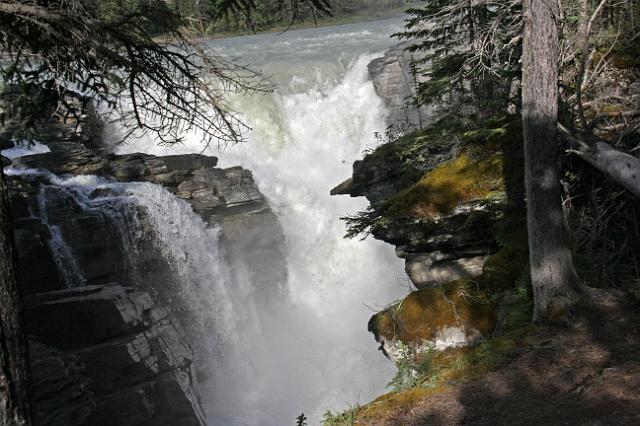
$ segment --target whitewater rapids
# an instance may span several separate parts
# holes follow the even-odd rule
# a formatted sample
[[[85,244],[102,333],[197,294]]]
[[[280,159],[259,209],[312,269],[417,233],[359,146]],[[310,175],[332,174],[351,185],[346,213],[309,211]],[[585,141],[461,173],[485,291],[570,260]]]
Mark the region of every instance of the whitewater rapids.
[[[375,22],[213,41],[209,44],[223,54],[238,56],[261,69],[278,88],[272,93],[249,96],[229,96],[229,103],[252,129],[246,143],[222,149],[210,148],[204,153],[219,156],[222,167],[240,165],[251,170],[258,185],[277,215],[284,232],[288,282],[282,300],[260,300],[249,282],[217,292],[219,300],[206,302],[217,306],[194,305],[194,309],[204,310],[216,326],[228,328],[211,334],[230,337],[209,361],[213,373],[201,384],[204,404],[210,425],[254,425],[281,426],[295,423],[295,417],[303,411],[316,425],[325,410],[338,411],[367,401],[383,392],[395,368],[378,350],[373,337],[365,330],[370,315],[408,292],[401,284],[404,273],[402,262],[394,255],[393,247],[369,238],[364,241],[344,239],[345,227],[338,217],[366,208],[366,200],[329,196],[329,190],[351,174],[351,163],[361,157],[364,150],[376,146],[375,132],[384,132],[386,112],[383,102],[376,94],[367,72],[367,63],[395,42],[388,35],[401,29],[401,19]],[[144,152],[159,155],[202,152],[198,135],[187,135],[185,144],[165,148],[144,137],[117,148],[118,153]],[[208,285],[206,280],[225,278],[221,255],[212,267],[204,263],[194,268],[216,268],[216,274],[193,275],[202,282],[193,289]],[[205,234],[201,247],[216,243],[215,236]],[[117,129],[110,129],[114,140],[118,139]],[[221,344],[219,339],[211,339],[211,345]]]

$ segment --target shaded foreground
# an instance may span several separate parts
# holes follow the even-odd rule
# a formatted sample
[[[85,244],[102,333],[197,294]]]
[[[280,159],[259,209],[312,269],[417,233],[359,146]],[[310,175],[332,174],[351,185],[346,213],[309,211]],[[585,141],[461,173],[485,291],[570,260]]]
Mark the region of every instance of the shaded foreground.
[[[596,297],[598,301],[583,314],[573,327],[565,329],[542,327],[534,329],[522,339],[523,346],[515,345],[507,354],[501,368],[468,381],[463,379],[457,383],[447,383],[432,388],[420,387],[397,393],[390,393],[355,411],[355,424],[378,425],[456,425],[464,424],[483,425],[636,425],[640,423],[640,331],[637,326],[640,316],[640,306],[626,304],[621,296],[599,290]]]

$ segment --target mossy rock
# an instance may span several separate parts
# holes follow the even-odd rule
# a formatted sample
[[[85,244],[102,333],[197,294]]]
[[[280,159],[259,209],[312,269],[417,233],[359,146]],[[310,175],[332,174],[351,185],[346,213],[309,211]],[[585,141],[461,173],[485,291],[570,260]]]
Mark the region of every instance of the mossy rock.
[[[412,409],[426,399],[450,390],[453,384],[467,382],[502,367],[524,349],[540,344],[540,337],[535,334],[535,327],[528,325],[503,335],[486,339],[480,344],[473,347],[455,348],[444,351],[434,351],[424,354],[428,359],[420,361],[418,366],[419,384],[415,387],[398,392],[390,392],[380,396],[368,404],[358,407],[350,412],[351,418],[355,417],[355,421],[349,424],[377,424],[381,419],[393,418],[398,414]]]
[[[390,202],[388,212],[396,215],[426,218],[449,214],[460,204],[474,200],[487,198],[493,193],[504,191],[502,180],[502,161],[500,155],[491,155],[484,158],[473,158],[472,152],[466,151],[453,160],[439,166],[424,175],[415,185],[395,196]]]
[[[441,333],[447,329],[456,328],[461,330],[468,336],[484,335],[491,332],[495,327],[496,322],[493,303],[483,292],[479,291],[474,283],[463,280],[458,280],[439,288],[427,288],[415,291],[395,305],[373,316],[369,323],[369,331],[373,332],[377,340],[390,342],[398,340],[406,344],[417,345],[435,341]]]
[[[390,199],[384,211],[385,216],[397,218],[402,217],[431,218],[451,214],[456,207],[464,203],[491,198],[497,194],[506,193],[510,205],[523,206],[524,188],[522,141],[522,128],[520,119],[511,117],[497,124],[495,128],[482,128],[465,132],[460,138],[466,143],[466,147],[452,160],[442,163],[425,173],[418,182]]]

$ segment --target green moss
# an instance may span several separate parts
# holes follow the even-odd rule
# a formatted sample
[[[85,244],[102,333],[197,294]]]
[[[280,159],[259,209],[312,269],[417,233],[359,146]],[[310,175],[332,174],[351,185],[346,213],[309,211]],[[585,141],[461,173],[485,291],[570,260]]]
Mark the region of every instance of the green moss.
[[[458,327],[470,330],[476,330],[483,334],[491,332],[495,326],[494,304],[473,283],[462,280],[458,280],[439,288],[426,288],[413,292],[399,303],[373,316],[369,325],[370,330],[376,335],[391,340],[397,339],[408,344],[421,344],[425,341],[434,339],[439,331],[447,327]]]
[[[452,326],[478,330],[483,336],[481,343],[475,346],[440,351],[430,350],[413,352],[410,361],[412,370],[418,374],[414,379],[415,387],[399,392],[391,392],[356,410],[355,424],[368,424],[385,418],[397,419],[397,413],[411,408],[426,398],[448,389],[451,383],[467,381],[505,365],[513,354],[535,342],[530,323],[532,307],[530,285],[527,279],[528,251],[525,214],[522,139],[522,128],[519,118],[507,117],[494,120],[483,128],[464,127],[452,131],[465,144],[458,157],[424,174],[417,183],[396,195],[381,209],[370,212],[369,220],[379,226],[402,221],[448,213],[461,203],[474,200],[485,200],[501,193],[506,195],[507,202],[501,204],[502,218],[493,231],[499,248],[486,262],[481,276],[473,281],[457,280],[439,288],[427,288],[415,291],[399,302],[372,317],[368,328],[378,337],[422,346],[425,342],[433,339],[438,331],[445,327]],[[414,144],[418,137],[433,137],[428,132],[413,137]]]
[[[502,182],[502,161],[500,155],[485,155],[479,158],[473,158],[474,153],[467,151],[451,161],[440,165],[433,170],[425,174],[415,185],[392,198],[389,204],[388,212],[395,215],[425,218],[451,213],[455,207],[462,203],[473,200],[486,198],[493,193],[504,190]]]
[[[438,121],[425,129],[408,134],[367,154],[365,161],[374,161],[397,170],[396,186],[404,189],[391,198],[354,215],[342,217],[348,224],[347,238],[361,234],[366,235],[373,228],[386,226],[417,218],[427,219],[450,213],[460,203],[477,200],[493,199],[497,196],[506,194],[508,208],[524,209],[524,190],[522,140],[522,129],[519,117],[507,116],[487,120],[484,127],[453,118]],[[453,149],[452,144],[463,147],[461,152],[456,158],[433,169],[429,168],[429,153],[438,153]],[[430,169],[428,173],[418,173],[419,169]]]
[[[535,333],[536,328],[531,325],[526,325],[497,337],[489,337],[476,346],[452,349],[444,351],[430,351],[423,354],[421,359],[416,359],[420,384],[413,388],[399,392],[390,392],[379,397],[370,403],[358,408],[355,412],[355,424],[368,424],[388,418],[397,418],[398,413],[411,409],[427,398],[444,392],[450,389],[453,384],[462,383],[475,379],[487,373],[501,368],[522,350],[534,346],[539,342],[539,338]]]
[[[380,215],[395,219],[406,217],[428,218],[451,213],[455,207],[462,203],[489,198],[496,194],[506,192],[509,204],[524,208],[522,137],[522,128],[519,118],[510,117],[493,122],[494,128],[478,128],[465,131],[459,130],[452,132],[467,144],[466,148],[454,159],[439,166],[423,175],[418,182],[393,197],[387,202]],[[434,143],[434,136],[439,130],[432,129],[417,136],[411,136],[415,142],[422,138],[431,138],[429,143]],[[443,141],[441,137],[435,142]]]
[[[324,414],[322,420],[322,426],[346,426],[353,425],[356,419],[356,415],[359,408],[360,407],[356,407],[341,413],[334,413],[328,410]]]

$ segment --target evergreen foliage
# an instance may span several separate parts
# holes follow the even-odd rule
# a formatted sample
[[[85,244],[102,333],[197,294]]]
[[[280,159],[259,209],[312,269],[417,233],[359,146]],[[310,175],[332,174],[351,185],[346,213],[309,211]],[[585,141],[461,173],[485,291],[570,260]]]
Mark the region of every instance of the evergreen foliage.
[[[246,92],[271,90],[257,74],[236,61],[218,56],[201,44],[191,41],[183,30],[188,18],[182,13],[192,13],[185,3],[172,3],[161,0],[66,0],[40,1],[0,0],[0,52],[5,59],[0,66],[0,78],[7,86],[5,97],[10,100],[2,116],[20,119],[25,129],[35,129],[38,120],[46,119],[62,109],[66,114],[77,115],[89,101],[101,103],[118,112],[124,128],[153,133],[164,145],[181,142],[181,133],[192,131],[201,134],[204,144],[242,141],[245,126],[226,106],[222,96],[225,91]],[[252,0],[210,1],[193,3],[201,7],[209,7],[214,17],[235,15],[244,16],[257,6]],[[294,0],[285,12],[294,17],[302,6],[312,9],[315,13],[330,13],[327,0]],[[158,40],[157,34],[166,35],[165,40]]]
[[[403,32],[395,35],[402,39],[408,39],[411,43],[409,50],[420,54],[418,70],[421,76],[414,102],[418,105],[434,104],[446,111],[464,105],[469,113],[479,113],[487,117],[504,108],[509,100],[512,81],[519,77],[519,61],[521,50],[521,18],[522,10],[520,1],[500,0],[491,3],[462,0],[424,0],[421,8],[416,7],[406,10],[410,17]]]

